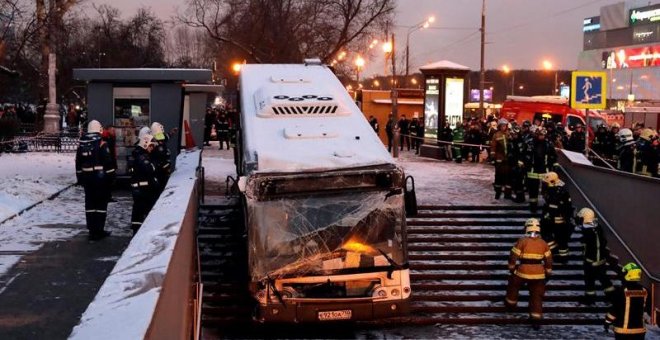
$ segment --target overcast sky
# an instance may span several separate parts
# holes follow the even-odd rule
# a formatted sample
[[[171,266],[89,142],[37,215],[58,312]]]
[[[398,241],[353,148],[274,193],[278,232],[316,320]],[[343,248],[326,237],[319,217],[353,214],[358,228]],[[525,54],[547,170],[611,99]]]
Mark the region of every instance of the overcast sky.
[[[486,0],[486,68],[500,68],[504,63],[515,69],[537,69],[542,67],[542,60],[548,59],[559,69],[576,69],[578,54],[582,49],[582,22],[584,18],[598,15],[601,6],[617,3],[621,0]],[[398,0],[396,19],[398,25],[407,26],[422,22],[428,15],[434,15],[437,21],[432,25],[437,28],[413,32],[410,39],[410,65],[411,73],[426,63],[447,59],[468,66],[474,70],[479,70],[480,52],[479,48],[480,38],[479,31],[482,0]],[[176,7],[185,9],[185,0],[90,0],[96,4],[108,3],[120,9],[125,16],[134,13],[138,7],[147,6],[164,19],[169,19],[175,12]],[[375,54],[368,59],[364,74],[384,73],[383,56]],[[401,27],[396,30],[397,48],[404,50],[407,30]],[[628,0],[629,7],[640,7],[659,1],[637,0]]]

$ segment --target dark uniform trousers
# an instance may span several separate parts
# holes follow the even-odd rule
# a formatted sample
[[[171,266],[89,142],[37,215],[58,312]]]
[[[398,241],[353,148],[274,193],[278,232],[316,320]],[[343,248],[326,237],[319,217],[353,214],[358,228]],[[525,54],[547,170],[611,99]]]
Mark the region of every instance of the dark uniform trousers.
[[[133,205],[131,219],[131,228],[135,233],[141,226],[156,202],[158,198],[157,188],[153,184],[139,185],[141,183],[133,183],[132,187]]]
[[[505,160],[497,160],[495,164],[495,171],[494,188],[497,195],[503,191],[504,191],[505,197],[511,197],[512,188],[510,180],[511,179],[510,174],[511,171],[509,163]]]
[[[538,173],[532,170],[527,173],[527,178],[526,182],[529,196],[530,209],[535,210],[538,208],[538,203],[540,180],[546,173]]]
[[[525,178],[525,170],[523,166],[519,165],[513,165],[511,168],[511,186],[512,190],[515,194],[516,198],[518,202],[524,202],[525,198],[524,184]]]
[[[86,221],[87,227],[91,235],[99,234],[104,231],[104,227],[105,227],[110,188],[101,183],[95,186],[95,183],[92,183],[84,185],[85,197],[85,205]]]
[[[585,260],[583,264],[585,277],[585,294],[589,297],[595,297],[596,293],[596,287],[595,283],[597,279],[600,282],[604,292],[608,300],[611,300],[611,295],[615,289],[611,281],[607,275],[607,266],[605,260],[603,260],[597,263],[586,261]]]

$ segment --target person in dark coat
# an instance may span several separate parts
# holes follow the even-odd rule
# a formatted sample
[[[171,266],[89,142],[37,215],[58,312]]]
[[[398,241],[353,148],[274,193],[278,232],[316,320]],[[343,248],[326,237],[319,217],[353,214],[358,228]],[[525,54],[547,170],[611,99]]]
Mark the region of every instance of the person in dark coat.
[[[393,143],[394,135],[394,131],[396,128],[396,124],[394,121],[392,114],[389,114],[388,119],[386,126],[386,132],[388,143],[388,152],[392,152]]]
[[[590,305],[594,303],[596,299],[596,288],[595,284],[596,280],[600,281],[603,290],[608,301],[611,300],[611,296],[615,289],[607,274],[609,251],[607,244],[607,240],[602,229],[596,220],[594,211],[588,208],[582,208],[578,213],[576,217],[577,224],[582,232],[581,242],[583,243],[583,263],[585,282],[585,295],[582,302],[585,304]]]
[[[644,340],[646,332],[644,317],[645,307],[648,294],[647,290],[640,284],[641,278],[641,269],[636,263],[628,263],[623,268],[622,273],[623,275],[622,286],[617,288],[613,293],[612,304],[608,311],[604,324],[604,328],[607,333],[612,325],[614,328],[615,339]]]
[[[444,121],[444,125],[440,131],[439,140],[447,143],[440,144],[442,149],[443,147],[444,151],[445,160],[450,161],[453,159],[453,153],[452,155],[453,149],[451,143],[453,139],[453,131],[448,121]]]
[[[400,150],[403,151],[404,149],[404,143],[407,147],[408,152],[409,151],[411,146],[410,143],[410,132],[409,128],[410,120],[408,120],[404,114],[399,120],[397,124],[398,127],[400,131]]]
[[[411,135],[410,140],[412,144],[412,148],[418,153],[420,141],[420,136],[418,135],[419,121],[418,117],[414,116],[410,122],[408,129],[409,129],[410,137]]]
[[[369,119],[369,123],[372,128],[377,135],[379,132],[379,124],[377,119],[372,115],[370,115]]]
[[[564,147],[569,151],[580,152],[580,153],[584,152],[586,145],[586,135],[583,125],[579,123],[575,125],[575,130],[571,134],[568,141],[568,145]]]
[[[88,125],[87,133],[81,137],[76,154],[75,163],[77,181],[84,187],[85,195],[85,208],[87,229],[89,230],[89,240],[100,240],[110,235],[110,232],[105,231],[105,227],[107,212],[107,208],[111,195],[111,187],[116,174],[116,165],[112,158],[108,144],[101,138],[102,126],[98,121],[92,120]]]
[[[223,144],[226,143],[228,151],[230,148],[230,123],[225,113],[221,112],[218,116],[215,125],[218,139],[219,143],[219,149],[222,150],[223,148]]]
[[[132,154],[133,160],[129,170],[131,174],[131,185],[133,200],[133,204],[131,220],[131,227],[133,234],[137,233],[156,201],[158,197],[159,184],[156,175],[156,168],[152,162],[150,155],[156,144],[151,134],[144,134],[140,140],[137,147],[135,147]]]

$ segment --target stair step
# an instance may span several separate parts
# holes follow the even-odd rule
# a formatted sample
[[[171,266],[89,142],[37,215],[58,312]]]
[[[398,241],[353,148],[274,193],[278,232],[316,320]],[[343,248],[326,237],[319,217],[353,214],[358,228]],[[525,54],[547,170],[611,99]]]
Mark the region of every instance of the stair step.
[[[416,280],[504,280],[508,280],[510,273],[497,273],[485,272],[481,273],[459,274],[450,272],[446,273],[411,273],[410,278],[413,283]],[[584,278],[583,274],[573,274],[553,273],[552,280],[565,281],[571,281],[573,280],[583,282]],[[616,279],[616,275],[608,275],[612,280]]]
[[[500,306],[468,306],[464,305],[456,306],[411,306],[411,312],[414,313],[506,313],[507,311],[503,304]],[[544,303],[543,310],[544,313],[606,313],[606,307],[592,306],[580,306],[579,308],[570,306],[546,306]],[[520,306],[520,305],[514,308],[513,312],[524,313],[528,311],[527,306]]]
[[[528,205],[465,205],[418,205],[418,211],[431,210],[528,210]]]
[[[494,243],[486,244],[476,244],[453,242],[446,245],[442,244],[435,244],[431,245],[423,244],[424,245],[413,244],[408,246],[408,251],[455,251],[470,252],[493,251],[501,251],[506,252],[510,251],[514,244],[508,243],[498,244]],[[569,245],[569,251],[576,252],[580,252],[584,247],[577,245]]]
[[[487,218],[526,218],[537,217],[539,214],[533,214],[528,211],[527,212],[521,211],[507,211],[499,212],[501,211],[491,212],[450,212],[421,212],[414,216],[410,217],[410,219],[417,219],[440,218],[470,218],[474,219]]]

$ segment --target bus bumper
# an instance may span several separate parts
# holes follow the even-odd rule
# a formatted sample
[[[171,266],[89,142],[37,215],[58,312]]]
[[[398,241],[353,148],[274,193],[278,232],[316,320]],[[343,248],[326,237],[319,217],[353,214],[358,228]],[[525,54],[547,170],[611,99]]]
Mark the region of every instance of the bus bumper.
[[[286,301],[282,304],[278,303],[258,306],[257,320],[261,322],[305,322],[303,323],[314,322],[351,321],[364,321],[395,317],[404,316],[409,314],[410,306],[410,299],[405,299],[382,301],[357,302],[345,303],[347,302],[336,303],[311,303],[297,302],[293,303]]]

